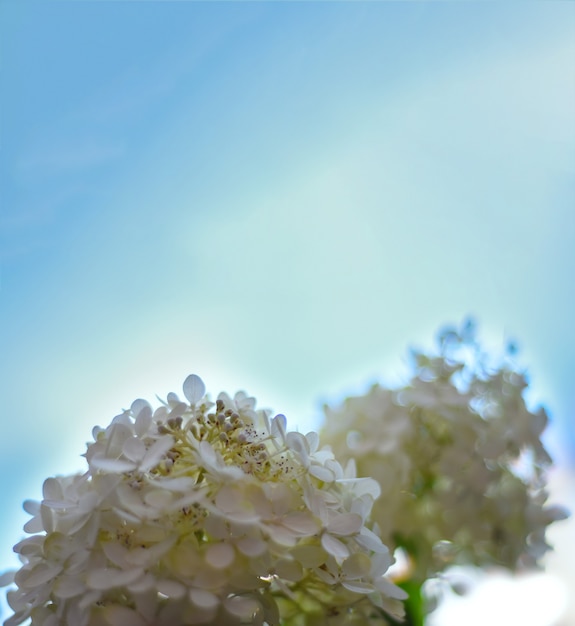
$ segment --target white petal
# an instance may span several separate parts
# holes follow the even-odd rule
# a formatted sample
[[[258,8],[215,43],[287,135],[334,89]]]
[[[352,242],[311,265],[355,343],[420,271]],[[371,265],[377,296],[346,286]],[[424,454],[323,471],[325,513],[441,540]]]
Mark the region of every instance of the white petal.
[[[274,524],[270,524],[265,527],[265,530],[273,541],[281,546],[290,547],[294,546],[296,543],[296,534],[288,529],[282,526]]]
[[[358,581],[348,582],[350,581],[344,581],[342,584],[344,587],[353,592],[363,594],[368,594],[374,591],[375,589],[371,584]]]
[[[133,549],[127,554],[126,558],[128,562],[136,566],[149,568],[159,561],[160,558],[169,551],[177,539],[177,536],[172,536],[165,540],[149,547],[140,547]]]
[[[165,421],[168,413],[169,412],[167,407],[163,405],[155,409],[153,413],[153,418],[156,422],[160,423]]]
[[[315,477],[319,480],[323,482],[330,483],[334,481],[335,477],[334,473],[330,470],[325,467],[318,465],[312,464],[309,468],[309,473]]]
[[[121,570],[113,568],[99,568],[88,573],[87,580],[88,586],[95,590],[102,590],[111,589],[115,587],[121,587],[134,582],[144,573],[142,569],[138,568],[127,570]]]
[[[321,580],[325,582],[329,585],[332,586],[336,584],[337,580],[335,576],[329,572],[322,568],[314,568],[314,572]]]
[[[290,581],[297,582],[303,578],[303,570],[302,565],[298,561],[285,559],[281,559],[275,563],[275,573],[281,578]]]
[[[126,557],[128,553],[128,549],[124,546],[116,541],[113,542],[109,541],[102,541],[101,546],[106,557],[115,565],[121,568],[126,568],[128,564],[127,565]]]
[[[136,464],[131,461],[119,459],[114,459],[101,456],[95,456],[91,458],[90,463],[91,468],[98,469],[106,472],[115,473],[123,473],[128,472],[136,468]]]
[[[4,622],[4,626],[17,626],[23,622],[29,617],[30,613],[30,609],[25,609],[27,610],[18,611]]]
[[[366,553],[358,552],[353,554],[342,563],[342,572],[347,579],[357,579],[365,577],[370,574],[372,566],[372,561]]]
[[[84,513],[92,512],[95,509],[99,502],[99,497],[97,493],[93,491],[89,491],[81,495],[78,502],[78,511]]]
[[[113,507],[113,510],[118,517],[126,521],[137,525],[141,523],[141,518],[145,518],[147,512],[143,506],[141,511],[138,511],[137,516],[133,508],[130,513],[130,511],[124,510],[117,507]]]
[[[66,568],[66,572],[71,575],[74,575],[84,570],[86,566],[86,562],[89,558],[91,554],[88,549],[82,549],[77,551],[68,559]]]
[[[354,478],[358,475],[357,474],[356,462],[354,458],[350,458],[347,462],[345,467],[344,470],[344,477],[347,478]]]
[[[60,510],[64,510],[74,508],[78,505],[72,502],[61,500],[55,500],[45,499],[41,504],[55,511]]]
[[[146,594],[155,588],[156,583],[156,579],[153,575],[149,573],[145,573],[142,577],[131,583],[126,586],[133,594]],[[154,592],[154,596],[156,595]]]
[[[352,503],[351,512],[359,515],[364,521],[371,511],[373,504],[372,499],[368,496],[365,495],[360,498],[355,499]]]
[[[290,552],[292,556],[300,562],[305,568],[316,568],[323,564],[326,558],[324,550],[319,545],[297,545]]]
[[[0,575],[0,587],[4,587],[9,585],[13,582],[14,578],[15,570],[11,570],[5,572]]]
[[[358,479],[354,488],[354,493],[359,497],[365,494],[369,495],[375,500],[380,496],[381,492],[381,488],[379,484],[375,479],[367,477],[363,477]]]
[[[261,539],[253,537],[245,537],[236,542],[237,549],[241,552],[246,556],[255,557],[259,556],[265,552],[267,548],[266,542]]]
[[[100,600],[102,594],[99,590],[90,591],[85,593],[78,601],[78,608],[82,611],[84,611],[93,605]]]
[[[281,414],[277,414],[272,420],[271,431],[272,437],[279,437],[284,443],[286,439],[286,431],[287,421],[285,415]]]
[[[380,485],[372,478],[367,477],[365,478],[346,478],[338,479],[337,482],[346,485],[351,485],[357,497],[360,497],[365,494],[370,495],[374,500],[380,495],[381,491]]]
[[[254,409],[255,405],[255,398],[247,396],[247,394],[243,391],[238,391],[234,396],[234,402],[237,408],[244,411],[250,411]]]
[[[143,505],[141,492],[133,488],[129,484],[123,483],[118,486],[116,496],[118,501],[121,503],[122,507],[128,511],[133,513],[138,516],[143,516],[146,512],[146,507]],[[123,513],[119,513],[121,517]]]
[[[253,598],[238,596],[230,596],[225,601],[225,607],[229,612],[238,617],[245,620],[251,620],[260,607],[259,603]]]
[[[301,456],[302,462],[307,465],[309,458],[309,445],[305,437],[301,433],[295,432],[289,432],[286,436],[286,443],[290,449],[296,452]]]
[[[203,440],[199,444],[198,448],[201,459],[205,464],[210,465],[215,465],[218,459],[216,453],[211,444],[207,441]]]
[[[183,384],[183,391],[185,396],[191,405],[194,405],[205,396],[205,386],[201,378],[194,374],[192,374],[186,378]]]
[[[400,600],[404,600],[408,598],[408,594],[404,590],[392,583],[388,579],[382,578],[377,581],[377,587],[388,597]]]
[[[58,564],[52,564],[41,562],[36,565],[30,570],[20,570],[16,575],[16,582],[18,586],[24,589],[31,589],[35,587],[43,585],[56,577],[62,570],[62,566]]]
[[[30,557],[31,555],[38,556],[42,555],[43,551],[44,540],[45,540],[44,536],[34,536],[25,539],[16,544],[13,548],[13,551],[24,556]]]
[[[118,457],[121,452],[122,447],[125,440],[133,436],[133,428],[130,420],[128,416],[125,416],[129,424],[125,424],[120,422],[114,422],[105,430],[108,435],[108,439],[106,443],[106,455],[112,458]]]
[[[41,506],[41,516],[42,526],[44,530],[48,533],[56,531],[56,517],[54,513],[50,508],[46,506]]]
[[[63,495],[61,484],[57,478],[49,478],[44,481],[43,488],[43,496],[45,499],[56,500],[62,499]]]
[[[215,502],[216,506],[224,513],[229,513],[241,510],[245,506],[246,500],[242,493],[230,486],[225,486],[220,489],[216,495]]]
[[[240,522],[247,522],[256,521],[260,518],[254,511],[252,502],[246,496],[230,486],[223,486],[216,495],[215,502],[217,508],[224,514],[226,518]]]
[[[186,476],[182,476],[180,477],[155,479],[150,483],[161,489],[176,492],[188,492],[193,490],[196,486],[196,479]]]
[[[327,533],[323,533],[321,540],[321,544],[326,551],[337,559],[340,559],[348,557],[350,553],[346,545],[341,541],[332,536]]]
[[[189,493],[185,495],[174,501],[170,507],[170,510],[173,511],[181,509],[189,506],[203,499],[203,494],[202,490],[198,489],[197,491]],[[169,489],[169,485],[162,485],[163,488]],[[180,479],[174,479],[175,481]]]
[[[42,532],[44,529],[43,521],[41,517],[34,517],[25,524],[23,528],[25,532],[32,534]]]
[[[167,420],[180,417],[188,410],[188,405],[184,402],[178,402],[172,406],[171,410],[166,417]]]
[[[214,544],[208,547],[205,557],[209,565],[216,569],[223,569],[229,566],[234,561],[235,555],[234,549],[230,544],[224,543],[217,543],[219,544]]]
[[[310,431],[310,432],[305,435],[307,436],[305,436],[309,446],[310,452],[313,453],[318,449],[319,443],[319,437],[318,433],[314,431]]]
[[[325,492],[320,492],[307,486],[304,486],[304,500],[308,508],[318,517],[323,521],[327,518],[328,511],[324,497]]]
[[[289,529],[292,530],[300,535],[307,536],[315,534],[318,530],[318,524],[309,512],[296,512],[286,515],[282,520],[282,524]]]
[[[174,439],[170,434],[155,441],[146,453],[139,467],[140,471],[145,472],[158,465],[165,455],[174,445]]]
[[[193,603],[198,607],[202,609],[212,609],[218,606],[219,602],[219,598],[214,594],[209,591],[200,589],[191,589],[189,593],[190,598]]]
[[[156,583],[156,587],[157,591],[161,593],[170,598],[178,599],[184,596],[186,591],[186,587],[182,584],[176,581],[170,580],[161,580]]]
[[[330,533],[347,536],[359,532],[363,524],[362,518],[358,515],[354,513],[343,513],[345,514],[340,514],[328,522],[327,528]]]
[[[142,440],[136,437],[132,437],[125,441],[122,448],[122,452],[128,459],[137,463],[142,460],[146,452],[146,447]]]
[[[25,500],[23,504],[23,507],[26,512],[32,515],[37,515],[40,511],[40,509],[41,503],[37,501],[33,500]]]
[[[174,498],[174,496],[171,492],[159,489],[153,489],[144,496],[144,500],[147,504],[160,511],[167,508],[172,502]]]
[[[338,462],[335,462],[333,453],[329,448],[325,448],[317,451],[313,454],[314,459],[317,464],[326,464],[326,467],[329,460],[333,464]]]
[[[54,586],[53,592],[56,597],[64,599],[72,598],[81,594],[86,590],[86,587],[80,578],[71,576],[64,576],[59,578]]]
[[[178,404],[180,401],[178,395],[173,392],[169,392],[167,396],[167,400],[168,404],[173,405]]]
[[[333,472],[336,480],[343,478],[344,474],[341,466],[338,462],[333,459],[326,459],[324,462],[325,467]],[[317,459],[321,455],[318,453],[313,457]]]
[[[132,402],[130,409],[132,415],[136,420],[142,413],[146,413],[149,411],[151,416],[151,406],[146,400],[142,399],[137,399]]]
[[[367,528],[363,527],[360,532],[360,533],[354,536],[354,540],[361,546],[369,550],[379,553],[387,553],[389,552],[388,548],[384,545],[379,537],[374,533]]]
[[[138,437],[142,437],[147,434],[152,423],[152,410],[149,406],[142,409],[137,415],[134,426],[135,433]]]
[[[213,540],[222,540],[227,539],[231,536],[234,536],[230,529],[226,519],[217,515],[208,515],[204,520],[204,533],[207,533]]]
[[[389,551],[385,551],[387,552],[374,554],[372,558],[371,576],[374,578],[381,577],[387,571],[394,561]]]

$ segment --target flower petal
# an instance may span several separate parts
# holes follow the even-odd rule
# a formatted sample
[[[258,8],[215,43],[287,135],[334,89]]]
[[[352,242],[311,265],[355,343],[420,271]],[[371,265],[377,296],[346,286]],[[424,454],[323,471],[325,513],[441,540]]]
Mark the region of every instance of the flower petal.
[[[234,561],[235,555],[234,547],[227,543],[218,543],[209,546],[205,556],[207,563],[212,567],[216,569],[223,569],[229,566]]]
[[[205,396],[205,386],[201,378],[194,374],[192,374],[186,378],[183,384],[183,391],[185,396],[191,405],[194,405]]]
[[[159,464],[166,454],[173,446],[175,442],[173,437],[171,435],[167,435],[155,441],[146,453],[139,467],[140,471],[146,472]]]
[[[358,514],[352,513],[344,513],[338,515],[329,521],[327,525],[327,530],[332,534],[348,536],[359,532],[363,524],[363,520]]]
[[[321,538],[321,543],[324,549],[330,554],[337,559],[342,559],[348,557],[350,554],[348,547],[344,543],[338,539],[327,533],[324,533]]]

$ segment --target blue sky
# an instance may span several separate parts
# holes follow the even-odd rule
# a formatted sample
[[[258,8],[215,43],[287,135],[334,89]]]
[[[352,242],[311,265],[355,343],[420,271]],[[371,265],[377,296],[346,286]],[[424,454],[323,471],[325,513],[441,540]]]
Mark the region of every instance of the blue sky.
[[[0,391],[3,407],[0,459],[4,508],[15,513],[2,521],[5,553],[20,536],[22,499],[37,496],[46,475],[82,469],[80,455],[94,423],[104,424],[134,399],[178,390],[188,372],[200,374],[212,392],[245,388],[302,429],[318,423],[320,403],[398,374],[409,344],[429,346],[437,327],[473,314],[492,346],[516,338],[532,381],[531,400],[546,403],[554,420],[548,440],[562,466],[572,462],[575,446],[572,372],[575,250],[575,4],[563,2],[72,2],[0,2],[2,146],[0,152]]]

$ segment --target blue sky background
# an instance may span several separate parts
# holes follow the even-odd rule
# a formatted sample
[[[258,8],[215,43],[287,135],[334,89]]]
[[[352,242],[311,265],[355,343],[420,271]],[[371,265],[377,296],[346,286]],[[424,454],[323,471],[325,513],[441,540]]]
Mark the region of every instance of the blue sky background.
[[[490,346],[515,338],[532,379],[531,401],[545,403],[554,421],[546,437],[561,470],[562,499],[575,498],[572,476],[575,454],[573,373],[575,277],[575,4],[566,2],[109,2],[0,1],[1,104],[0,167],[0,395],[2,399],[0,458],[2,503],[0,569],[14,562],[10,548],[21,536],[23,498],[38,497],[45,476],[83,469],[80,456],[94,424],[104,425],[135,398],[177,391],[188,372],[200,374],[212,392],[245,388],[265,405],[287,414],[290,425],[304,429],[318,424],[322,402],[364,389],[376,379],[393,380],[403,368],[408,345],[430,346],[437,327],[472,314]]]

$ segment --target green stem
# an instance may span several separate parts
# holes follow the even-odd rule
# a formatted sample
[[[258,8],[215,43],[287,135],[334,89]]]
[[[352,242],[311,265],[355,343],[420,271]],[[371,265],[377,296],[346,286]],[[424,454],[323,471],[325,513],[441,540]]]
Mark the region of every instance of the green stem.
[[[408,580],[398,585],[405,590],[409,597],[404,603],[406,614],[404,622],[403,621],[404,626],[424,626],[425,622],[425,616],[424,603],[421,590],[421,585],[416,582]]]

